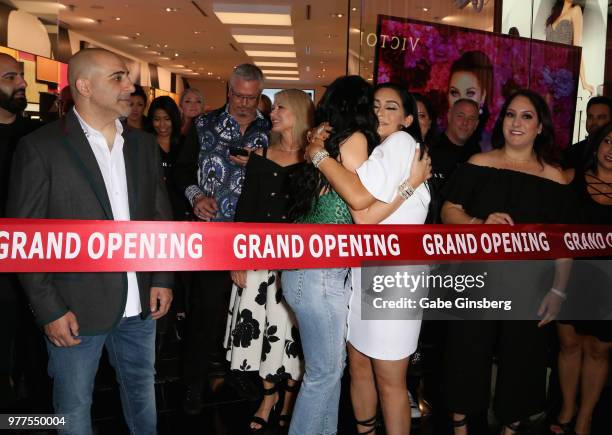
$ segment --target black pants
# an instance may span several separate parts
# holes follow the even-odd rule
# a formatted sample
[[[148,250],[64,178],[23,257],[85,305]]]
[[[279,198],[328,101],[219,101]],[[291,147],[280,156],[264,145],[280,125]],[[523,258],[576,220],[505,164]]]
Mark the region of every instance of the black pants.
[[[546,384],[547,332],[544,328],[538,328],[535,321],[492,321],[450,321],[445,347],[444,378],[445,392],[448,408],[452,412],[462,414],[480,414],[486,411],[489,402],[492,364],[493,356],[497,355],[498,368],[494,404],[494,409],[502,424],[508,424],[538,413],[544,409]]]
[[[194,273],[187,312],[185,345],[184,354],[184,380],[186,385],[197,386],[201,387],[206,376],[222,376],[225,372],[226,364],[223,343],[231,293],[232,283],[229,271],[208,271]]]

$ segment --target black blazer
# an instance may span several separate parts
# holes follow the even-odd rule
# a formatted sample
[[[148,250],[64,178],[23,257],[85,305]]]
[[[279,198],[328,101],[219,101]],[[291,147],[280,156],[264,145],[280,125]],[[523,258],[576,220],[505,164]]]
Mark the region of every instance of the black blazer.
[[[102,175],[90,145],[74,112],[70,111],[66,117],[41,128],[21,140],[14,156],[7,210],[8,217],[25,218],[112,220],[113,215]],[[106,332],[119,322],[124,312],[127,295],[127,274],[118,272],[108,273],[21,273],[19,278],[28,296],[32,310],[38,323],[44,325],[60,317],[70,310],[76,314],[82,336]],[[138,130],[125,132],[124,154],[131,220],[171,220],[172,214],[162,175],[159,148],[153,136]],[[173,272],[137,273],[143,317],[149,315],[149,296],[151,286],[173,288]]]

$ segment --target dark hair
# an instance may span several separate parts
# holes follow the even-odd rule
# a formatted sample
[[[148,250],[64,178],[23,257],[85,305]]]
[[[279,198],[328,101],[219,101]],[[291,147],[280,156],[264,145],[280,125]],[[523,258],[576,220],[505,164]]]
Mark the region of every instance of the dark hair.
[[[153,119],[157,110],[163,110],[170,118],[172,126],[172,131],[170,139],[171,147],[176,146],[178,143],[180,138],[181,124],[181,119],[180,112],[176,103],[170,96],[161,96],[155,98],[152,102],[149,108],[144,130],[155,135],[157,135],[153,126]]]
[[[407,127],[402,128],[402,131],[404,131],[411,135],[418,143],[423,143],[423,139],[418,121],[418,112],[415,98],[406,88],[394,83],[386,83],[378,84],[374,89],[374,95],[381,89],[390,89],[394,91],[399,95],[404,112],[404,116],[413,115],[413,122]]]
[[[554,4],[551,9],[551,13],[546,21],[546,25],[552,25],[558,19],[562,12],[564,4],[564,0],[557,0]],[[580,0],[574,0],[572,7],[579,6],[584,11],[585,2]]]
[[[600,146],[602,142],[608,135],[612,130],[612,122],[610,122],[605,125],[597,129],[593,134],[589,136],[587,144],[585,167],[580,169],[585,171],[590,169],[594,174],[597,174],[598,164],[597,154]]]
[[[492,134],[491,142],[494,149],[502,149],[505,145],[505,140],[503,130],[503,124],[508,108],[514,99],[520,96],[527,98],[534,107],[536,112],[538,122],[542,125],[542,131],[536,137],[534,141],[533,148],[539,162],[554,165],[558,165],[559,161],[559,151],[555,145],[554,133],[554,129],[549,108],[542,96],[532,90],[524,89],[519,89],[505,101],[500,111],[499,117],[496,121]]]
[[[133,96],[137,96],[141,97],[144,101],[145,108],[146,108],[147,102],[147,96],[142,86],[135,84],[134,83],[135,90],[129,95]]]
[[[481,51],[477,50],[464,52],[459,58],[454,61],[450,68],[449,83],[453,75],[458,72],[468,72],[474,74],[483,90],[486,92],[485,104],[490,107],[493,90],[493,66],[488,56]]]
[[[341,143],[354,133],[360,132],[366,137],[369,154],[380,141],[379,136],[376,131],[378,123],[373,110],[373,89],[362,77],[352,75],[340,77],[328,86],[317,106],[315,113],[315,125],[327,121],[333,129],[332,133],[325,143],[325,148],[331,158],[338,158]],[[293,202],[290,206],[290,216],[293,220],[298,219],[306,215],[317,202],[321,190],[329,185],[323,175],[312,165],[305,165],[292,177],[293,181],[291,187]]]
[[[421,94],[417,93],[412,93],[413,97],[415,98],[416,102],[421,102],[424,106],[428,116],[431,121],[431,126],[429,130],[423,139],[426,145],[430,145],[434,143],[436,139],[438,132],[437,118],[437,114],[431,102],[428,98]],[[418,105],[417,107],[417,116],[418,114]]]
[[[594,97],[593,97],[588,101],[586,110],[588,111],[591,106],[598,104],[604,105],[608,106],[611,118],[612,116],[612,99],[609,98],[605,96],[596,96]]]

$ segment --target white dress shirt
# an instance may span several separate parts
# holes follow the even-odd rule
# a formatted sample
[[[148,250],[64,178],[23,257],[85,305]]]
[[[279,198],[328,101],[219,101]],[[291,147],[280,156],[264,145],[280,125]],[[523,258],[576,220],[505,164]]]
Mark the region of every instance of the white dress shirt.
[[[124,139],[122,135],[123,127],[119,120],[115,120],[116,132],[112,149],[109,149],[107,141],[103,134],[86,123],[74,107],[74,112],[92,149],[103,177],[113,216],[115,221],[130,221],[130,216],[127,181],[124,157],[123,153]],[[125,309],[123,316],[128,317],[140,314],[142,310],[137,279],[135,272],[127,272],[128,291]]]

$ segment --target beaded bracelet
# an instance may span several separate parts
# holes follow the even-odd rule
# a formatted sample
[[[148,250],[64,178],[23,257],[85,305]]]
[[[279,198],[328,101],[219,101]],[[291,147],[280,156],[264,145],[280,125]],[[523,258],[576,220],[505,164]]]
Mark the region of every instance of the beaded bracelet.
[[[400,184],[400,185],[398,189],[398,192],[401,197],[406,200],[407,199],[414,194],[415,190],[410,184],[407,180]]]
[[[318,168],[322,161],[327,158],[329,157],[329,153],[325,150],[320,150],[322,151],[317,151],[312,157],[312,163],[316,169],[317,168]]]

